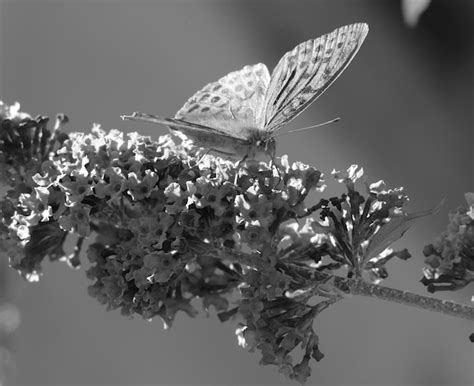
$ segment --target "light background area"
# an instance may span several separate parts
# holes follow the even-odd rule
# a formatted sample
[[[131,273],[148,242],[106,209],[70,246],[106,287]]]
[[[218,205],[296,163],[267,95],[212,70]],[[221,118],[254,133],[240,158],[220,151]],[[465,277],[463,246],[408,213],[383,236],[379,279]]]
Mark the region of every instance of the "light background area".
[[[25,112],[53,116],[60,111],[71,117],[70,130],[88,131],[94,122],[125,131],[137,130],[153,137],[166,133],[166,128],[121,122],[119,115],[137,110],[172,116],[185,100],[205,84],[247,64],[262,62],[272,68],[283,54],[300,42],[353,22],[364,21],[370,24],[370,33],[354,62],[325,94],[286,129],[295,129],[341,116],[341,123],[279,138],[278,153],[314,165],[328,175],[333,168],[344,169],[354,162],[363,166],[373,182],[383,178],[390,186],[404,186],[411,199],[410,211],[429,209],[446,196],[446,203],[440,214],[416,224],[397,246],[408,247],[414,257],[406,262],[390,262],[386,285],[427,294],[421,283],[422,248],[446,227],[448,209],[463,204],[463,192],[474,191],[472,94],[473,42],[473,1],[434,0],[416,29],[408,29],[402,22],[399,1],[378,0],[244,1],[88,1],[0,0],[0,98],[9,103],[19,100]],[[39,283],[27,285],[12,271],[8,272],[12,299],[22,311],[22,323],[13,340],[16,365],[15,385],[195,384],[236,385],[275,385],[288,383],[273,367],[258,367],[259,356],[238,348],[232,323],[221,324],[214,315],[192,319],[180,313],[171,331],[163,331],[161,321],[128,320],[115,312],[108,312],[86,293],[88,282],[83,271],[74,271],[60,263],[45,263],[45,274]],[[462,320],[374,300],[357,297],[341,302],[324,312],[315,322],[325,359],[314,366],[309,385],[457,385],[474,383],[472,345],[468,340],[473,324]],[[454,293],[439,293],[439,297],[468,303],[473,287]],[[328,176],[327,197],[343,192]]]

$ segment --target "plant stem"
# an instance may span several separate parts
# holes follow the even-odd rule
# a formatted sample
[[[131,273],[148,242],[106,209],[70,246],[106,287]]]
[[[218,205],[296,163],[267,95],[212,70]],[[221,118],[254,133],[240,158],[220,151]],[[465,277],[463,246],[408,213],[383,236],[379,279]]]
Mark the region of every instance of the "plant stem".
[[[350,279],[335,276],[332,283],[341,290],[347,293],[375,298],[389,301],[414,307],[470,320],[474,320],[474,307],[449,301],[416,294],[409,292],[369,283],[363,281],[359,279]]]
[[[312,282],[316,284],[310,292],[313,296],[319,293],[318,284],[327,282],[346,294],[365,296],[393,302],[448,315],[469,320],[474,320],[474,307],[449,301],[391,288],[375,284],[368,283],[360,279],[355,279],[345,278],[316,271],[311,271]],[[227,252],[233,259],[247,265],[255,267],[260,270],[268,269],[268,264],[244,253],[232,252]],[[302,270],[308,272],[307,268],[298,267],[292,264],[288,269],[297,271]]]

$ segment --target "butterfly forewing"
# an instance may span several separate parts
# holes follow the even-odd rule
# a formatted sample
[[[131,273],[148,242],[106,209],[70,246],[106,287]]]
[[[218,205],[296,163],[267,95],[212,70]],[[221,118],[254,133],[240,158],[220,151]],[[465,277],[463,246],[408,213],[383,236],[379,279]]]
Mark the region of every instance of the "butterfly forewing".
[[[264,126],[266,130],[273,131],[292,120],[305,109],[325,91],[345,69],[358,51],[368,32],[368,26],[364,23],[357,23],[339,28],[329,34],[302,43],[284,55],[273,71],[264,102]]]
[[[264,64],[260,64],[246,66],[238,71],[232,72],[215,82],[209,84],[192,96],[177,113],[175,118],[204,125],[215,128],[235,137],[244,139],[248,138],[248,128],[257,128],[257,121],[263,114],[263,107],[264,99],[270,79],[268,68]]]

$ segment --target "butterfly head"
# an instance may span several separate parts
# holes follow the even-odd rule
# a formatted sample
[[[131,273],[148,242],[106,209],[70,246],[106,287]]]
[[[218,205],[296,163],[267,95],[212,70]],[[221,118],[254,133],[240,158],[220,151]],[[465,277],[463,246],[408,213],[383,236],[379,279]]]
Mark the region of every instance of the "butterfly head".
[[[275,156],[276,148],[276,142],[274,138],[270,136],[266,135],[262,136],[258,135],[252,140],[253,144],[251,153],[249,154],[249,158],[257,158],[260,156],[268,155],[273,158]]]
[[[266,154],[270,155],[273,158],[275,156],[276,150],[276,142],[274,138],[272,137],[267,137],[262,143],[262,145]]]

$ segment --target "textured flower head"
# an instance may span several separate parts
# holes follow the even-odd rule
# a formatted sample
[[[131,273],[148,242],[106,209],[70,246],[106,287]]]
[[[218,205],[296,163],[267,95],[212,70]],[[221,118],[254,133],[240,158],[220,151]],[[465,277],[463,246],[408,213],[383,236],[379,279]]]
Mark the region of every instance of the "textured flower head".
[[[19,121],[27,119],[31,119],[31,116],[29,114],[20,111],[20,105],[17,101],[12,105],[8,105],[6,104],[2,101],[0,101],[0,118],[5,119]]]
[[[466,193],[465,198],[467,203],[467,207],[462,207],[450,213],[448,226],[446,231],[439,235],[433,244],[426,245],[422,253],[426,256],[425,263],[428,265],[423,269],[424,277],[421,281],[427,286],[430,292],[445,290],[453,290],[462,288],[474,281],[474,219],[473,215],[474,193]]]
[[[262,162],[255,160],[230,161],[196,148],[186,139],[179,143],[168,134],[155,140],[135,133],[125,135],[116,130],[105,131],[95,124],[90,133],[62,134],[62,126],[68,119],[59,115],[53,130],[47,128],[48,118],[33,119],[18,112],[18,107],[0,106],[0,177],[11,189],[1,202],[0,249],[8,254],[12,266],[28,279],[38,280],[44,257],[66,260],[73,266],[79,266],[81,247],[85,238],[94,237],[87,250],[90,266],[86,275],[91,281],[89,294],[110,310],[115,309],[128,316],[139,315],[146,319],[161,318],[166,328],[170,327],[179,311],[195,317],[194,299],[200,299],[207,312],[213,305],[221,320],[237,317],[241,323],[237,334],[242,344],[261,353],[261,363],[275,365],[287,377],[304,383],[310,372],[309,360],[321,360],[317,336],[313,330],[313,321],[318,313],[340,297],[315,279],[321,271],[334,271],[345,266],[351,275],[361,276],[365,272],[375,281],[387,277],[386,263],[394,256],[404,259],[410,256],[406,250],[395,252],[389,246],[404,233],[409,223],[421,214],[407,215],[402,208],[408,198],[401,189],[388,189],[382,181],[358,189],[357,184],[363,176],[363,170],[354,164],[345,172],[333,172],[335,178],[346,186],[347,193],[309,205],[310,193],[324,190],[322,174],[316,169],[299,162],[290,163],[287,156]],[[471,235],[472,199],[470,210],[454,216],[448,230],[450,245],[430,260],[432,266],[459,270],[468,260],[457,255],[446,263],[452,250],[460,250],[457,235]],[[73,253],[66,253],[63,246],[69,235],[77,240]],[[313,303],[312,287],[323,300]],[[293,360],[300,349],[300,362]]]
[[[298,259],[321,269],[337,269],[343,267],[347,268],[350,276],[355,275],[359,277],[367,272],[369,280],[376,281],[386,278],[388,274],[385,265],[391,258],[396,257],[405,260],[410,256],[406,250],[394,252],[388,249],[392,243],[400,238],[415,220],[426,215],[436,212],[438,208],[424,212],[408,214],[403,211],[403,206],[408,199],[402,188],[388,189],[383,181],[371,184],[365,183],[365,194],[358,189],[357,182],[363,178],[363,170],[356,165],[352,165],[346,172],[333,171],[333,175],[337,181],[346,185],[347,192],[338,197],[334,197],[327,200],[323,199],[310,209],[319,213],[319,221],[311,220],[311,227],[301,228],[291,224],[286,230],[286,237],[299,243],[282,251],[288,259]]]

